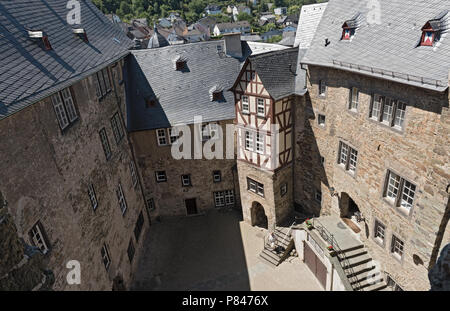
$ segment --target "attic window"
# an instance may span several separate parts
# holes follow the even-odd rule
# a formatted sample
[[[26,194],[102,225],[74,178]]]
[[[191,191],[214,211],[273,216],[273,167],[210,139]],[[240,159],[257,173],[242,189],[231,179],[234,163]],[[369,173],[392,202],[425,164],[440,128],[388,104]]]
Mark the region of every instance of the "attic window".
[[[446,25],[449,24],[445,17],[448,16],[448,11],[442,11],[438,16],[433,19],[428,21],[422,28],[422,34],[419,46],[433,46],[435,42],[439,41],[441,32],[447,29]]]
[[[82,40],[87,43],[89,42],[88,39],[87,34],[85,30],[86,29],[81,28],[77,28],[72,30],[74,34]]]
[[[28,35],[30,39],[37,40],[42,40],[45,50],[52,50],[52,47],[48,39],[48,36],[42,31],[36,31],[28,30]]]
[[[151,107],[155,106],[156,102],[155,98],[146,97],[145,100],[146,106],[147,108],[151,108]]]
[[[187,59],[186,58],[179,55],[174,60],[174,69],[178,71],[181,70],[183,70],[185,68],[187,61]]]
[[[343,29],[341,40],[345,40],[350,41],[354,36],[357,28],[359,27],[361,14],[357,13],[352,19],[345,21],[342,27]]]
[[[176,70],[181,70],[185,67],[186,63],[186,61],[184,60],[180,60],[176,61]]]
[[[224,92],[220,91],[214,91],[212,94],[212,100],[215,101],[219,101],[222,97],[222,93]]]

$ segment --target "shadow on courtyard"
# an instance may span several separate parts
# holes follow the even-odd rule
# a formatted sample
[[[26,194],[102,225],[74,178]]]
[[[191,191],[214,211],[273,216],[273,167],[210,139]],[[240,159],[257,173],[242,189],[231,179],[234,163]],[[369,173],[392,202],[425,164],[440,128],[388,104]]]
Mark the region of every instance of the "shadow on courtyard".
[[[161,223],[153,222],[145,238],[145,246],[131,288],[133,290],[202,290],[206,291],[213,290],[241,290],[246,291],[250,290],[250,286],[246,261],[239,223],[242,219],[241,213],[237,211],[220,211],[214,210],[203,216],[189,217],[165,218]]]

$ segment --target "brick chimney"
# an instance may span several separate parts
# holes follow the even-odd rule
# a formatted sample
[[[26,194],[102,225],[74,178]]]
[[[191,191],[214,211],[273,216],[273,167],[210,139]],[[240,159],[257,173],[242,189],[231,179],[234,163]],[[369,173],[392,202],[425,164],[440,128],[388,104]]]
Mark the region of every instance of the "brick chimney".
[[[241,58],[243,55],[241,41],[241,32],[236,32],[238,33],[234,33],[224,34],[225,46],[225,54],[232,57]]]

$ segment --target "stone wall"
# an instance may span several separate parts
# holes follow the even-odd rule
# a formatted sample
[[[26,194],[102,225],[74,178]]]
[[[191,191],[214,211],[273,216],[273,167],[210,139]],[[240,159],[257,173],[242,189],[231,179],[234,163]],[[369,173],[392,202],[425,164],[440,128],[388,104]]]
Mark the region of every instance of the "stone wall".
[[[448,156],[450,149],[448,111],[449,102],[448,93],[440,93],[333,69],[309,66],[308,92],[303,98],[299,98],[296,107],[296,119],[295,202],[302,205],[305,214],[324,215],[332,213],[340,215],[342,205],[341,198],[348,194],[358,206],[365,219],[360,236],[375,260],[380,263],[381,269],[389,273],[400,286],[407,290],[428,290],[427,269],[447,203],[448,197],[447,189],[449,176]],[[404,101],[407,105],[405,125],[402,131],[396,130],[369,119],[369,111],[373,92]],[[388,168],[416,185],[415,197],[411,212],[406,216],[382,197]],[[353,175],[337,164],[339,144],[341,140],[358,151],[357,169]],[[398,260],[390,254],[392,233],[405,242],[403,258]],[[384,246],[374,242],[373,233],[375,218],[386,226]],[[349,111],[349,90],[352,86],[360,88],[358,112]],[[318,97],[318,80],[326,81],[327,88],[326,97]],[[326,116],[325,126],[318,124],[318,113]],[[317,190],[322,192],[321,203],[314,197]],[[324,157],[325,163],[321,163],[320,156]],[[447,244],[448,234],[442,243]]]
[[[222,127],[224,135],[223,146],[224,159],[206,159],[203,155],[202,159],[193,159],[194,146],[191,147],[192,154],[190,159],[173,159],[171,151],[172,145],[158,146],[156,130],[139,131],[131,133],[132,142],[145,187],[145,196],[147,200],[153,199],[155,208],[151,213],[151,218],[160,220],[166,217],[187,215],[185,199],[196,199],[198,213],[204,213],[215,208],[214,193],[218,191],[233,190],[235,195],[235,208],[239,208],[240,202],[235,155],[235,148],[232,148],[234,159],[226,159],[226,124],[232,124],[232,120],[216,122]],[[166,171],[167,182],[156,182],[156,171]],[[183,187],[181,177],[182,175],[190,175],[191,181],[191,186]],[[221,182],[213,182],[213,171],[221,170]],[[190,125],[192,142],[194,138],[194,126]]]
[[[112,68],[114,90],[101,100],[97,99],[93,75],[71,86],[79,116],[78,120],[63,132],[60,130],[50,97],[38,102],[0,121],[0,130],[2,134],[0,156],[2,160],[0,164],[0,189],[8,202],[8,209],[16,224],[18,236],[30,244],[29,230],[40,220],[50,244],[50,250],[46,255],[49,268],[53,270],[55,275],[54,290],[111,290],[113,278],[120,274],[127,284],[133,273],[134,267],[130,264],[127,254],[128,243],[132,238],[136,252],[132,265],[136,264],[140,249],[135,240],[133,232],[138,215],[145,206],[140,186],[133,187],[130,172],[130,163],[132,156],[126,132],[125,137],[116,145],[110,121],[118,110],[123,119],[125,111],[124,98],[124,87],[118,83],[121,79],[121,65]],[[81,265],[81,285],[68,285],[66,279],[69,270],[65,267],[69,260],[78,260]],[[106,128],[112,152],[111,159],[107,162],[99,136],[99,131],[102,127]],[[128,208],[123,216],[119,208],[116,190],[120,180]],[[108,246],[112,265],[107,272],[103,263],[100,251],[105,242]],[[91,182],[94,186],[98,202],[97,210],[93,211],[88,194],[88,186]],[[149,223],[146,218],[142,236]],[[142,244],[142,237],[138,243]]]

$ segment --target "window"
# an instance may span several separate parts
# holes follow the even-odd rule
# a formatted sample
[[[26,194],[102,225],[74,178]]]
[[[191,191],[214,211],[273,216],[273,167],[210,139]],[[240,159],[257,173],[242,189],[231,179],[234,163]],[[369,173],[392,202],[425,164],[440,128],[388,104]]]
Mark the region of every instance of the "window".
[[[225,196],[223,191],[219,191],[221,192],[214,192],[214,196],[215,206],[217,207],[221,207],[225,206]]]
[[[402,129],[404,124],[406,108],[406,104],[401,102],[398,102],[397,104],[395,117],[394,122],[394,126],[399,128]]]
[[[119,207],[122,213],[122,215],[124,215],[127,208],[127,206],[123,191],[121,184],[119,182],[117,189],[116,188],[116,193],[119,205]]]
[[[161,182],[165,182],[167,181],[166,172],[164,171],[158,171],[154,174],[156,175],[156,180],[158,183]]]
[[[325,158],[322,156],[320,156],[320,161],[321,165],[324,165],[325,161]]]
[[[248,114],[249,112],[249,97],[244,95],[243,97],[242,95],[242,112]]]
[[[116,143],[119,144],[119,143],[122,139],[124,136],[124,132],[122,126],[122,124],[118,113],[117,111],[111,119],[111,125],[115,139]]]
[[[95,74],[94,80],[96,87],[96,93],[98,98],[102,98],[106,95],[111,91],[111,81],[108,72],[107,68],[105,68]]]
[[[107,160],[109,160],[111,156],[111,150],[109,142],[105,128],[102,128],[99,133],[102,145],[106,159]]]
[[[186,60],[177,60],[176,63],[176,70],[180,70],[184,69],[184,68],[186,64]]]
[[[179,136],[179,132],[177,128],[173,127],[174,128],[168,128],[168,134],[170,139],[170,143],[173,144],[178,140]]]
[[[315,198],[316,202],[321,203],[322,199],[322,194],[320,190],[316,190],[315,193]]]
[[[257,194],[263,197],[264,197],[264,185],[249,178],[247,178],[248,190]]]
[[[339,155],[338,164],[343,165],[344,169],[353,173],[356,171],[358,152],[358,151],[352,148],[346,144],[342,142],[340,142],[339,149]]]
[[[287,183],[283,183],[285,184],[281,185],[280,190],[281,196],[284,196],[287,192]]]
[[[184,187],[191,186],[191,180],[190,175],[182,175],[181,178],[182,182],[182,186]]]
[[[106,269],[107,270],[108,270],[110,265],[111,261],[107,246],[108,245],[104,244],[103,245],[101,249],[101,255],[104,265]]]
[[[221,91],[217,90],[217,91],[212,92],[212,101],[218,101],[222,99],[223,97],[223,91]]]
[[[165,129],[159,129],[155,132],[157,132],[157,141],[159,146],[166,146],[167,144],[166,133]]]
[[[393,292],[394,291],[403,291],[403,289],[393,280],[391,276],[387,275],[386,276],[386,282],[387,286],[391,288]]]
[[[131,263],[134,257],[135,251],[135,250],[132,239],[130,239],[127,251],[128,256],[130,263]]]
[[[91,204],[92,207],[94,211],[95,211],[98,206],[98,202],[96,196],[96,195],[93,184],[89,184],[88,187],[88,194]]]
[[[148,198],[146,202],[147,202],[147,207],[149,211],[153,211],[155,210],[155,206],[154,199],[152,198]]]
[[[375,94],[370,113],[370,118],[391,127],[394,127],[398,129],[403,129],[406,111],[406,103],[387,97],[382,96]]]
[[[247,131],[245,133],[245,149],[251,151],[253,151],[253,134],[251,132]]]
[[[144,217],[142,211],[141,211],[136,222],[134,232],[135,238],[138,243],[140,236],[140,234],[141,234],[144,222]]]
[[[323,127],[325,126],[326,118],[326,116],[322,114],[318,114],[318,124]]]
[[[133,187],[136,187],[138,183],[138,178],[134,161],[132,159],[130,162],[130,170],[132,183]]]
[[[51,96],[51,100],[53,105],[58,122],[60,126],[61,130],[63,130],[76,121],[78,118],[77,112],[74,103],[71,93],[70,89],[67,88]]]
[[[386,227],[380,222],[377,220],[375,220],[374,236],[376,240],[377,240],[382,244],[384,244],[385,234]]]
[[[214,171],[213,174],[213,180],[215,183],[220,182],[221,182],[221,172],[220,170],[218,171]]]
[[[326,91],[327,87],[324,80],[320,80],[319,83],[319,96],[324,97],[326,96]]]
[[[40,251],[44,254],[45,254],[49,251],[50,247],[50,245],[48,241],[46,236],[45,231],[39,220],[31,229],[29,232],[30,239],[32,244],[40,249]]]
[[[350,104],[349,109],[355,111],[357,111],[358,107],[359,97],[359,89],[355,87],[352,87],[350,91]]]
[[[258,98],[257,101],[257,115],[263,117],[265,116],[265,103],[264,99],[260,98]]]
[[[264,143],[265,135],[258,132],[257,134],[256,132],[256,152],[260,154],[263,154],[264,152]]]
[[[386,187],[384,196],[396,207],[400,207],[409,214],[413,204],[416,187],[415,185],[396,174],[391,171],[388,171],[387,178]]]
[[[234,191],[232,190],[226,190],[224,191],[225,199],[225,204],[228,205],[233,205],[234,203]]]
[[[353,28],[345,28],[344,27],[342,36],[341,40],[351,40],[355,34],[355,29]]]
[[[404,249],[404,242],[394,235],[392,235],[391,249],[391,253],[395,255],[398,259],[401,259],[403,255]]]
[[[433,46],[433,44],[435,36],[435,32],[433,31],[423,31],[422,35],[421,44],[423,46]]]

